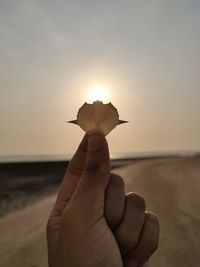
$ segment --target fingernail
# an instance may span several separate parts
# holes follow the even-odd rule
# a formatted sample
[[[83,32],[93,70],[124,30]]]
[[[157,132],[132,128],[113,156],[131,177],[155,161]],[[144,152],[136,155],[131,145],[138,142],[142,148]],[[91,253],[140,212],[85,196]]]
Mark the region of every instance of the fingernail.
[[[101,148],[103,144],[102,139],[103,141],[103,136],[100,134],[93,134],[89,136],[88,141],[88,151],[97,151]]]

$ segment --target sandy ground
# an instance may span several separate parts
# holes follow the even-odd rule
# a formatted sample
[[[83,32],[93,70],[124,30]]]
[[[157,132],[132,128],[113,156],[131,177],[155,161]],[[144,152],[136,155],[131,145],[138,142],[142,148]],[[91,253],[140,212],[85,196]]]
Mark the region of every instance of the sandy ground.
[[[13,213],[5,217],[0,220],[0,267],[43,267],[47,266],[46,238],[45,235],[45,227],[47,219],[55,198],[55,196],[51,196],[39,201],[34,204],[19,211]]]
[[[161,233],[159,247],[157,251],[151,260],[150,266],[155,267],[190,267],[196,267],[200,266],[200,186],[200,157],[195,158],[161,159],[140,161],[128,166],[117,169],[113,171],[123,176],[126,184],[126,191],[133,191],[142,194],[146,201],[147,209],[152,211],[157,214],[160,220]],[[0,219],[0,267],[47,267],[47,262],[45,227],[47,218],[55,198],[55,196],[49,196],[22,210],[15,212]]]

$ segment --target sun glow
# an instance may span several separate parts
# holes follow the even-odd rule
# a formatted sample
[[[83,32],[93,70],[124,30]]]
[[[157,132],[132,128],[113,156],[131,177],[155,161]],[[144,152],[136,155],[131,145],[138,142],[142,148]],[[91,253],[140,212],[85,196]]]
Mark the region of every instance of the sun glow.
[[[88,96],[87,98],[89,102],[97,101],[97,100],[101,101],[105,103],[109,102],[109,97],[110,99],[108,90],[105,86],[97,85],[95,86],[91,86],[93,87],[89,88],[88,92]]]

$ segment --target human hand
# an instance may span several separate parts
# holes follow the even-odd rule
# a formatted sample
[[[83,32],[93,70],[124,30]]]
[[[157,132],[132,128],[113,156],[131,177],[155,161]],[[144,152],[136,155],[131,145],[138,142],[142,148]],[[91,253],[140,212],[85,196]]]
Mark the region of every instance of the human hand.
[[[49,267],[120,267],[124,266],[129,267],[142,267],[156,249],[158,244],[159,232],[159,227],[157,218],[153,215],[145,212],[145,203],[142,197],[133,193],[125,194],[123,180],[120,176],[110,173],[110,163],[108,146],[105,137],[99,133],[90,136],[85,135],[77,151],[68,166],[55,203],[47,224],[47,233],[48,249]]]

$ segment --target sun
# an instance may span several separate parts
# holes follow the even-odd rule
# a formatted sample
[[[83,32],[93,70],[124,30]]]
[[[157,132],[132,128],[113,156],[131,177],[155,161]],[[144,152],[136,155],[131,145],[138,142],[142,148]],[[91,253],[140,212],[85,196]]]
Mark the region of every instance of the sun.
[[[97,101],[97,100],[101,101],[105,103],[109,102],[109,97],[110,99],[109,92],[109,91],[105,86],[101,85],[93,85],[95,86],[91,86],[88,90],[87,100],[90,102]]]

